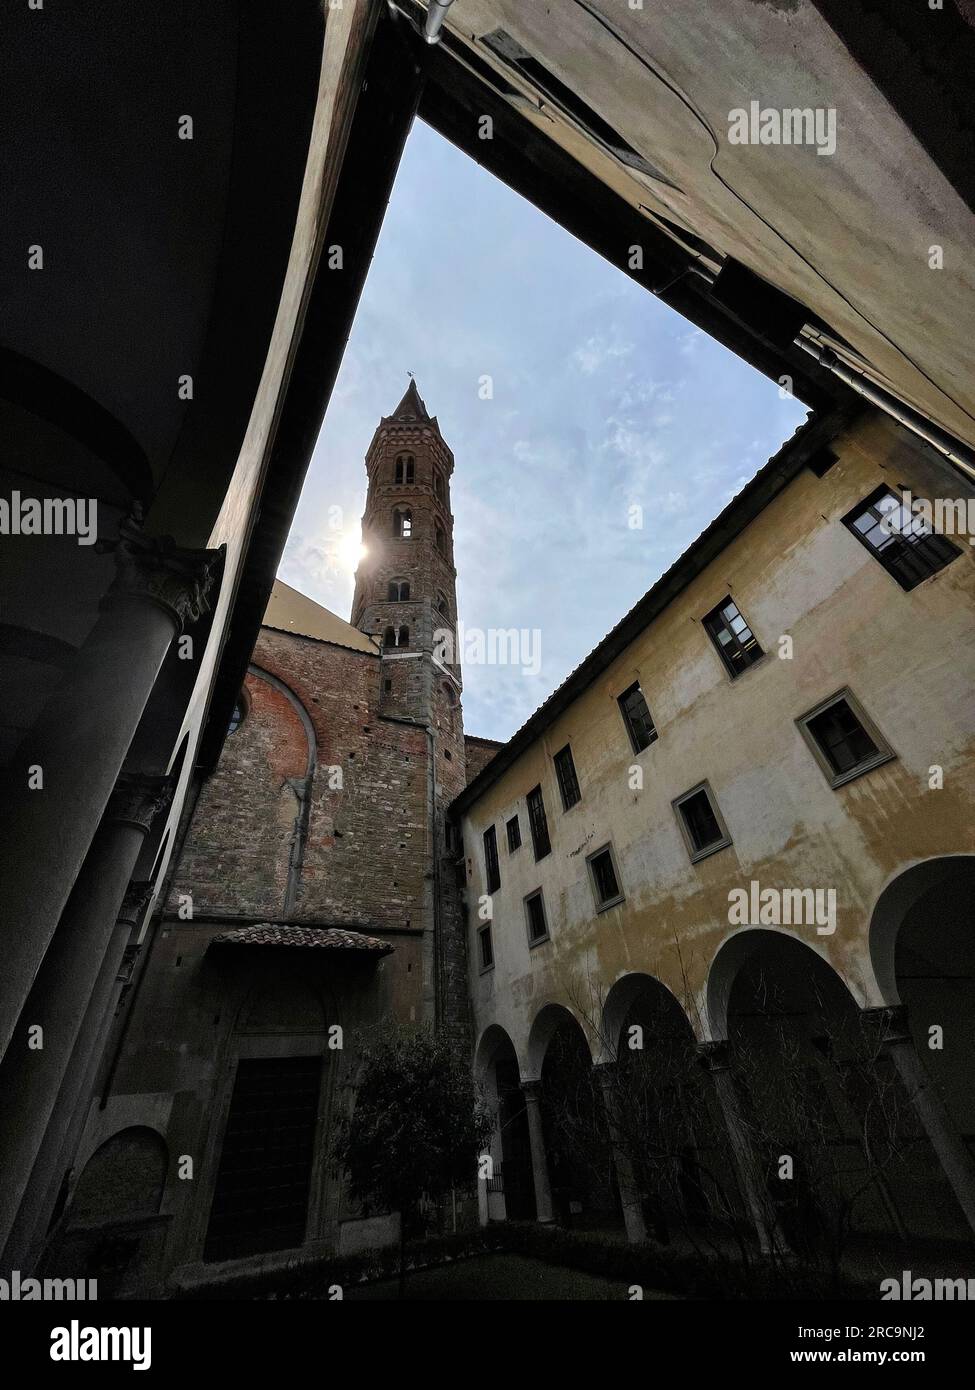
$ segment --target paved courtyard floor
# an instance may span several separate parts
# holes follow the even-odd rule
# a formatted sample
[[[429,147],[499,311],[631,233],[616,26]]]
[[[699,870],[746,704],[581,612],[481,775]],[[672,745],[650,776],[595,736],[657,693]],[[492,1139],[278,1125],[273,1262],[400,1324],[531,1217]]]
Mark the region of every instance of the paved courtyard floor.
[[[407,1275],[405,1298],[422,1301],[512,1300],[540,1301],[625,1301],[629,1299],[629,1285],[621,1281],[607,1279],[514,1254],[494,1254],[460,1261]],[[346,1300],[376,1300],[397,1299],[398,1281],[390,1280],[346,1290]],[[672,1296],[644,1289],[644,1299],[667,1300]]]

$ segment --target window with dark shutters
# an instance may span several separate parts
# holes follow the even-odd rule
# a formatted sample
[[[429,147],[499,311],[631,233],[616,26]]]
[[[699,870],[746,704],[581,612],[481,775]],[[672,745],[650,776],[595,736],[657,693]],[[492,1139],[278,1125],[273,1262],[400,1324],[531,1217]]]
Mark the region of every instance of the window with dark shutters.
[[[496,892],[501,887],[501,882],[497,842],[496,828],[493,824],[485,831],[483,835],[487,888],[489,894]]]
[[[564,810],[568,810],[582,799],[570,746],[567,745],[554,755],[554,761],[560,793]]]
[[[551,847],[544,804],[541,787],[537,786],[527,795],[527,805],[535,859],[537,861],[548,855],[551,851]]]
[[[618,704],[631,741],[633,752],[638,753],[650,745],[658,736],[645,698],[639,683],[636,682],[618,697]]]

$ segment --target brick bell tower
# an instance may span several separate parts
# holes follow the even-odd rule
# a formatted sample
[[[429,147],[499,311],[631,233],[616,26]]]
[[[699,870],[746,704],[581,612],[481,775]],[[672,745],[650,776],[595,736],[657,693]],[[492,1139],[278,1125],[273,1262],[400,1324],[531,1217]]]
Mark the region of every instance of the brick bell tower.
[[[431,887],[430,916],[434,941],[433,984],[436,1019],[465,1042],[469,1026],[466,968],[466,932],[457,869],[459,851],[448,831],[444,810],[466,784],[461,665],[456,647],[456,573],[453,561],[453,518],[450,506],[450,483],[455,459],[412,381],[394,413],[381,419],[365,456],[368,484],[362,527],[363,556],[356,573],[351,623],[383,643],[380,665],[380,715],[416,723],[426,729],[433,766],[431,818],[433,857],[428,876]]]

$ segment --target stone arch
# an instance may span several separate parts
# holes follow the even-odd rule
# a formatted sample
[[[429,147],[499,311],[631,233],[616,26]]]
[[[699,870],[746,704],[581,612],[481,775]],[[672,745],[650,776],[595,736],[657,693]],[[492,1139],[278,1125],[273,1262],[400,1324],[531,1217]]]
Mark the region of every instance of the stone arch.
[[[749,961],[773,938],[791,942],[801,951],[807,952],[818,960],[834,975],[841,986],[862,1009],[868,1002],[859,986],[842,976],[821,948],[800,939],[788,930],[772,927],[748,927],[735,932],[724,940],[712,959],[708,972],[705,989],[707,1030],[710,1039],[726,1039],[728,1035],[728,1003],[736,980]]]
[[[972,901],[975,884],[975,855],[962,854],[934,858],[917,863],[902,871],[887,884],[876,902],[869,926],[869,949],[872,968],[882,1002],[893,1005],[901,1003],[897,973],[897,945],[902,926],[926,901],[930,903],[938,894],[955,887]]]
[[[103,1142],[88,1159],[75,1187],[68,1212],[68,1221],[71,1226],[91,1226],[156,1216],[161,1208],[168,1168],[168,1148],[161,1134],[148,1126],[133,1126],[116,1132]]]
[[[822,953],[789,932],[749,927],[726,941],[712,965],[711,1023],[723,1026],[732,1077],[756,1155],[756,1181],[787,1244],[801,1256],[821,1258],[847,1242],[851,1231],[882,1240],[935,1234],[921,1211],[941,1208],[951,1196],[903,1080],[864,1001]]]
[[[971,910],[975,897],[975,855],[948,855],[927,860],[905,869],[885,887],[877,902],[870,924],[870,953],[877,984],[888,1007],[880,1011],[891,1039],[892,1055],[917,1101],[927,1133],[937,1145],[941,1164],[970,1227],[975,1227],[975,1171],[968,1138],[975,1130],[975,1110],[971,1082],[975,1056],[975,924]],[[923,1171],[914,1186],[915,1207],[938,1218],[939,1228],[926,1233],[955,1238],[969,1234],[956,1217],[954,1204]],[[924,1193],[921,1183],[926,1176],[929,1189]]]
[[[613,1061],[617,1058],[621,1031],[632,1008],[643,994],[652,991],[660,991],[683,1019],[693,1037],[693,1028],[684,1008],[670,989],[654,976],[640,972],[634,972],[622,976],[614,982],[604,1001],[600,1024],[598,1061]]]
[[[576,1219],[618,1222],[622,1214],[600,1079],[594,1068],[590,1037],[576,1013],[562,1003],[544,1004],[533,1021],[528,1044],[528,1071],[540,1081],[538,1091],[552,1205],[557,1221],[570,1227]]]
[[[604,1001],[600,1040],[614,1066],[607,1069],[618,1148],[626,1153],[633,1191],[638,1194],[644,1226],[660,1241],[668,1243],[675,1229],[686,1231],[734,1208],[737,1195],[727,1176],[732,1170],[721,1116],[700,1063],[697,1035],[683,1006],[666,984],[647,973],[630,973],[617,980]]]
[[[485,1029],[477,1043],[474,1056],[474,1076],[486,1102],[495,1115],[496,1123],[489,1147],[491,1171],[480,1184],[479,1195],[482,1223],[499,1219],[530,1220],[536,1217],[536,1202],[526,1099],[521,1083],[519,1062],[509,1034],[500,1025],[492,1024]]]
[[[544,1005],[534,1017],[527,1042],[525,1076],[525,1080],[539,1080],[541,1076],[545,1054],[553,1037],[561,1025],[572,1024],[577,1026],[586,1042],[591,1057],[591,1050],[586,1031],[577,1015],[566,1005],[550,1001]]]
[[[474,1052],[473,1070],[476,1081],[481,1084],[487,1069],[490,1065],[498,1051],[510,1048],[514,1055],[515,1050],[509,1033],[500,1024],[492,1023],[485,1028],[478,1039]]]

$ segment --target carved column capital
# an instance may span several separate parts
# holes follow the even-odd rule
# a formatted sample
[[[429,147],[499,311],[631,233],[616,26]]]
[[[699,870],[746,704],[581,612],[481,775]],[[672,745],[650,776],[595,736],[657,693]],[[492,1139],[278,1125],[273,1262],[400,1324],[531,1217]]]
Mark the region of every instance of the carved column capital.
[[[729,1040],[724,1039],[718,1039],[698,1043],[697,1048],[698,1058],[704,1069],[713,1075],[729,1071],[731,1066],[731,1052]]]
[[[154,884],[152,880],[131,880],[126,891],[117,919],[119,923],[125,923],[134,927],[138,925],[153,892]]]
[[[103,603],[103,607],[121,599],[141,599],[163,609],[173,620],[179,633],[189,623],[196,622],[209,608],[207,597],[221,553],[216,550],[192,550],[179,547],[170,536],[149,536],[143,529],[141,509],[137,507],[120,523],[118,541],[99,542],[96,547],[100,552],[115,551],[117,575]]]
[[[539,1103],[541,1099],[542,1089],[542,1083],[540,1079],[525,1080],[521,1084],[521,1089],[527,1102],[535,1104]]]
[[[909,1025],[907,1007],[901,1004],[880,1006],[861,1010],[861,1021],[875,1031],[875,1035],[882,1046],[889,1046],[912,1041]]]
[[[126,987],[130,984],[135,965],[142,948],[140,943],[133,943],[126,946],[123,955],[116,978],[116,981]]]
[[[170,804],[174,789],[171,777],[122,772],[119,776],[108,803],[105,814],[106,820],[119,824],[133,826],[147,834],[156,815]]]

